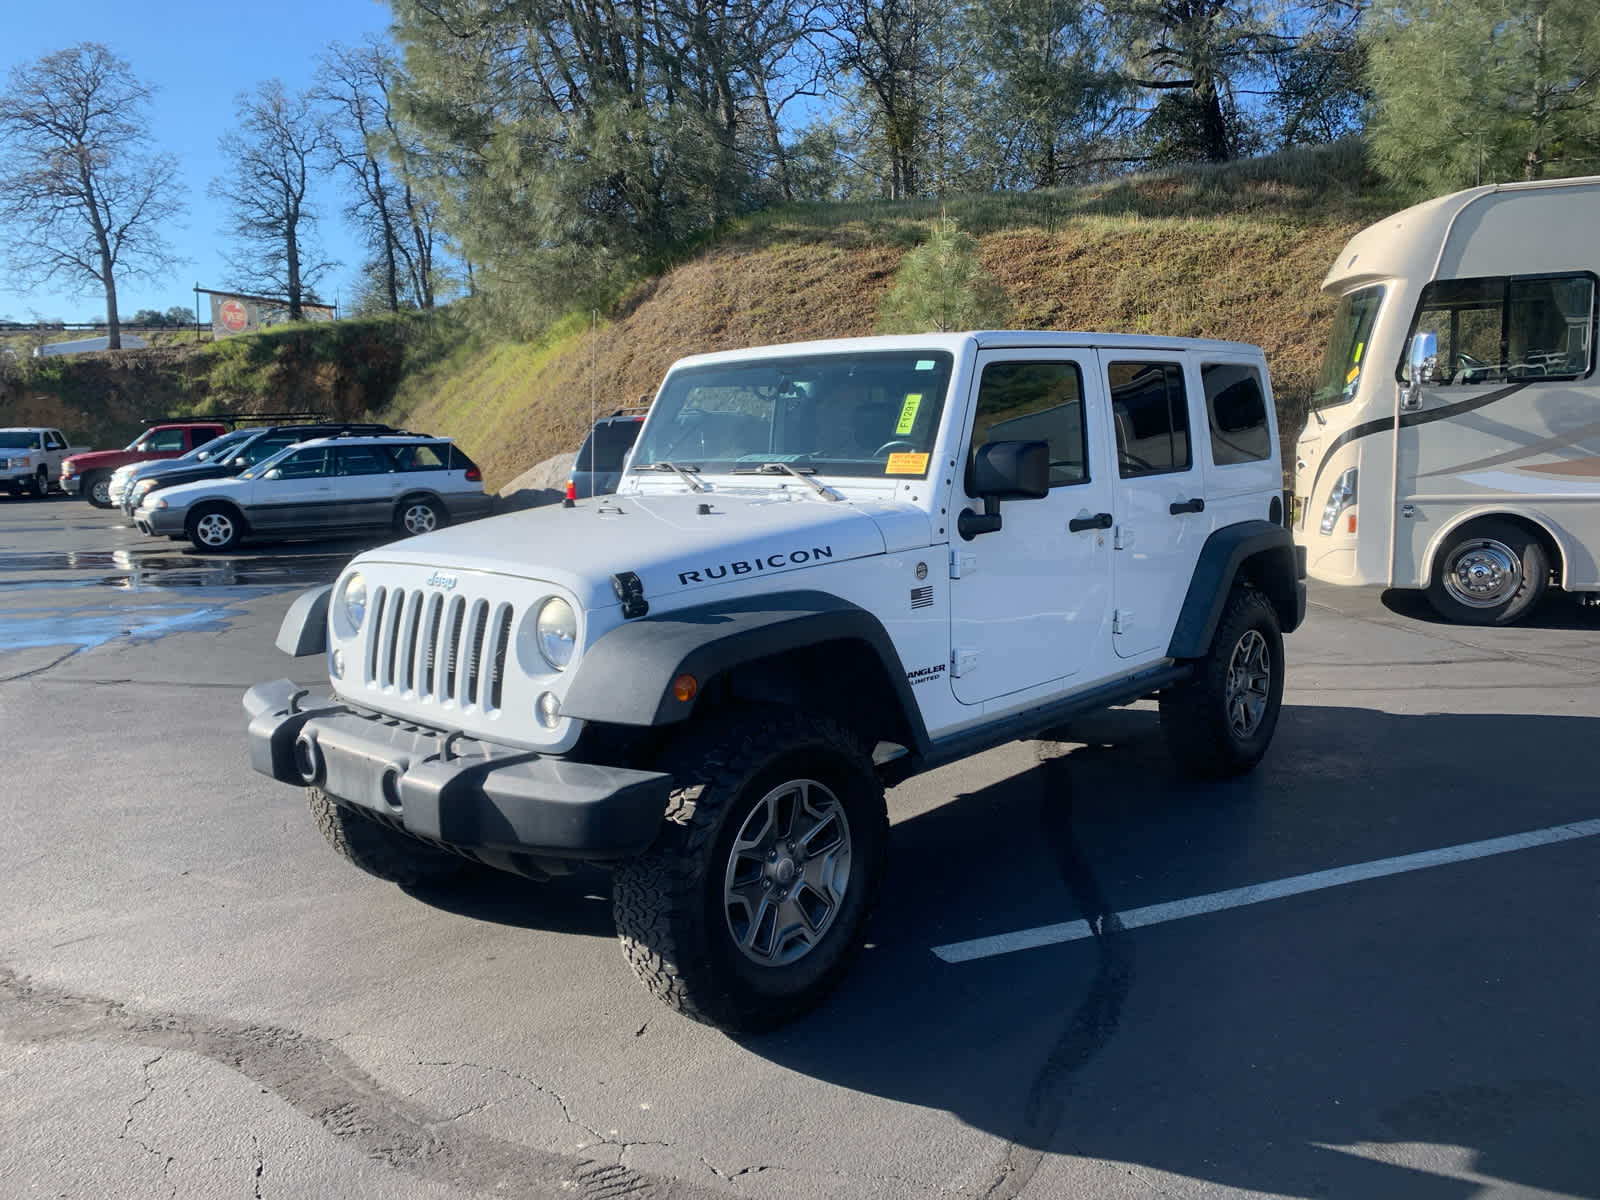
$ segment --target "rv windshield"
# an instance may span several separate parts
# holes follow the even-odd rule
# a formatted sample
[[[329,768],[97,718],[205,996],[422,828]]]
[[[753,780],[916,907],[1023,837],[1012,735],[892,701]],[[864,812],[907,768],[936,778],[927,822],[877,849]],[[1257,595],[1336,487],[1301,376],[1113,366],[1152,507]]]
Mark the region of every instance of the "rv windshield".
[[[1320,409],[1346,403],[1354,397],[1365,362],[1365,352],[1386,289],[1380,285],[1352,292],[1341,298],[1335,315],[1327,351],[1312,399],[1312,407]]]
[[[954,362],[946,351],[915,350],[746,360],[683,369],[670,375],[652,409],[632,462],[633,472],[680,470],[741,473],[786,473],[780,463],[796,471],[863,477],[924,477],[927,471]]]

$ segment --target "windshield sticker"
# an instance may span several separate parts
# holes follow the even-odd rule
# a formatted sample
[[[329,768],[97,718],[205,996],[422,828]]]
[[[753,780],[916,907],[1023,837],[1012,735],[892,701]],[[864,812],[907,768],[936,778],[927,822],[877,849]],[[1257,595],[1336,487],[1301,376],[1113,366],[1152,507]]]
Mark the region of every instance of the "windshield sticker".
[[[1354,353],[1353,362],[1358,365],[1360,364],[1364,350],[1364,342],[1358,342],[1355,348]]]
[[[889,455],[885,469],[885,475],[920,475],[925,474],[930,455],[925,452],[897,452]]]
[[[1360,374],[1360,367],[1352,367],[1347,374],[1345,381],[1347,385],[1357,380]]]
[[[915,370],[919,372],[931,371],[936,369],[936,363],[932,360],[916,360]]]
[[[909,393],[906,397],[894,432],[898,436],[903,437],[909,435],[913,429],[922,399],[922,393]]]
[[[677,572],[680,585],[714,582],[732,575],[736,576],[803,565],[832,558],[834,553],[832,546],[795,549],[786,553],[776,553],[748,560],[737,560],[695,570]]]

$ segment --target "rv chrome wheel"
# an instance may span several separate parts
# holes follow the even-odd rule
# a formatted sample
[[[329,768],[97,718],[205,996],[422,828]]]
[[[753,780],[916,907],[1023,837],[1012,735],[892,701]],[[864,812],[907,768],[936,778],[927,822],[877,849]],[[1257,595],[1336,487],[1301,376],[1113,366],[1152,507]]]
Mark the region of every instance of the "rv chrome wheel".
[[[765,967],[796,962],[810,952],[829,930],[844,900],[850,881],[851,837],[848,819],[835,794],[819,782],[803,779],[785,783],[766,794],[753,808],[735,836],[726,865],[722,907],[730,934],[742,955]]]
[[[1260,726],[1270,701],[1272,680],[1271,654],[1265,638],[1255,629],[1249,629],[1236,645],[1229,664],[1225,700],[1227,719],[1234,735],[1243,739],[1251,736]]]
[[[1457,602],[1472,608],[1493,608],[1503,604],[1520,588],[1523,578],[1521,555],[1504,543],[1489,537],[1474,537],[1453,548],[1444,570],[1443,581],[1446,592]]]

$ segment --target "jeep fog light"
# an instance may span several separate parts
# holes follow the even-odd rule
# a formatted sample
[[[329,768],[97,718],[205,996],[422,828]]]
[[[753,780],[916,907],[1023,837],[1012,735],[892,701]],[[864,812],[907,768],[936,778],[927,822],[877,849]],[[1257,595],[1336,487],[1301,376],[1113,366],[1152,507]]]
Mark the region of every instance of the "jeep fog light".
[[[564,670],[572,659],[577,637],[577,626],[575,614],[571,606],[561,597],[550,597],[540,608],[536,622],[536,641],[541,654],[549,665],[557,670]]]
[[[330,652],[330,673],[333,679],[342,679],[345,671],[345,660],[342,650],[335,648]]]
[[[561,707],[559,698],[554,694],[548,691],[540,694],[536,702],[536,709],[537,717],[541,725],[549,729],[554,729],[559,723],[561,719]]]
[[[1332,533],[1341,514],[1356,503],[1358,473],[1356,468],[1350,468],[1343,473],[1330,491],[1320,523],[1320,531],[1326,535]]]
[[[363,623],[368,600],[368,592],[363,575],[359,572],[353,572],[346,580],[342,589],[341,598],[345,613],[353,632],[359,633]]]

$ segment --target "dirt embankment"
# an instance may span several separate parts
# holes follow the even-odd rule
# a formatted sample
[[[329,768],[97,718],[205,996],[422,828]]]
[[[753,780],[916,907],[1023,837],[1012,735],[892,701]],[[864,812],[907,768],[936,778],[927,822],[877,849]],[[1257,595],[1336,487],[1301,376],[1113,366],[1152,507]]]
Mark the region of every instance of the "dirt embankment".
[[[314,412],[332,419],[355,420],[390,403],[403,371],[404,343],[394,336],[362,336],[358,323],[350,323],[335,335],[318,328],[275,331],[246,343],[191,343],[112,352],[94,352],[13,363],[0,376],[0,426],[36,424],[60,427],[75,443],[104,448],[127,443],[151,418],[223,413]]]
[[[822,232],[771,229],[721,242],[638,289],[610,317],[550,348],[492,342],[440,358],[406,384],[406,402],[394,404],[408,361],[404,323],[350,321],[273,331],[249,339],[52,359],[0,395],[0,422],[57,424],[79,443],[122,444],[152,415],[224,411],[311,410],[342,420],[382,412],[407,427],[455,437],[483,467],[490,487],[499,488],[543,461],[578,448],[594,411],[604,414],[650,397],[670,362],[686,354],[750,345],[868,334],[910,239],[848,223]],[[1259,344],[1268,352],[1285,436],[1298,432],[1326,338],[1333,304],[1317,290],[1328,263],[1365,218],[1279,221],[1238,216],[1204,220],[1100,216],[1066,221],[1051,229],[1020,227],[989,233],[979,239],[981,260],[1011,298],[1013,327],[1215,337]]]
[[[602,415],[651,395],[669,363],[682,355],[748,345],[873,333],[879,306],[905,249],[845,228],[828,237],[717,246],[639,290],[620,314],[567,342],[553,355],[527,358],[527,370],[509,380],[488,365],[504,348],[486,348],[404,417],[410,426],[453,435],[483,465],[490,487],[501,487],[534,465],[580,445],[593,408]],[[1012,299],[1014,327],[1214,337],[1260,344],[1268,355],[1285,436],[1298,432],[1325,342],[1333,304],[1317,290],[1328,263],[1363,221],[1283,225],[1175,220],[1093,220],[1069,223],[1058,230],[1016,229],[979,238],[981,259]]]

